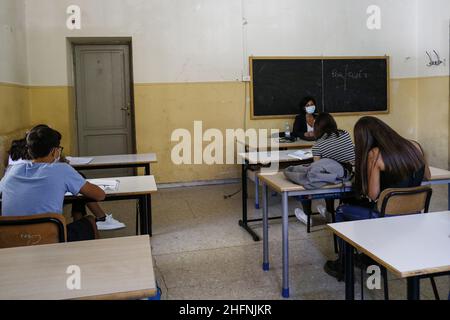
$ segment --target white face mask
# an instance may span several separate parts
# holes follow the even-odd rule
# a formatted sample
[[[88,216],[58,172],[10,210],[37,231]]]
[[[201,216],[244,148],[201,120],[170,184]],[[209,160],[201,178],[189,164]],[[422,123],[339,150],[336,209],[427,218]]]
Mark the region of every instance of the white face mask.
[[[314,105],[310,106],[306,106],[305,109],[308,114],[313,114],[315,112],[316,106]]]
[[[61,151],[59,149],[59,153],[58,157],[55,158],[53,162],[53,163],[57,163],[60,162],[61,155]]]

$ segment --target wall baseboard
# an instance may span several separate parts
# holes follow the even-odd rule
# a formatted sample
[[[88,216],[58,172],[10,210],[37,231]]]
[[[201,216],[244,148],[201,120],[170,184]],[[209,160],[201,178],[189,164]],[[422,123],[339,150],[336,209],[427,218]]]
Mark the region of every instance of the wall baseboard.
[[[204,180],[188,182],[184,182],[166,183],[157,184],[158,189],[168,189],[172,188],[191,187],[205,186],[212,185],[221,185],[232,184],[236,184],[240,183],[241,179],[221,179],[219,180]]]

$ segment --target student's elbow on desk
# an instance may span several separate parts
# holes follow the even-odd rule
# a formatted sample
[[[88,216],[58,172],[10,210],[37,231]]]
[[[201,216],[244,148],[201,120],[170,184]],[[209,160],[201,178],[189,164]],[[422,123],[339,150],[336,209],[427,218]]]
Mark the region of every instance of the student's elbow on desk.
[[[81,188],[80,193],[85,196],[93,200],[98,201],[102,201],[105,199],[106,195],[104,191],[99,187],[95,185],[88,182],[86,182],[86,184]]]

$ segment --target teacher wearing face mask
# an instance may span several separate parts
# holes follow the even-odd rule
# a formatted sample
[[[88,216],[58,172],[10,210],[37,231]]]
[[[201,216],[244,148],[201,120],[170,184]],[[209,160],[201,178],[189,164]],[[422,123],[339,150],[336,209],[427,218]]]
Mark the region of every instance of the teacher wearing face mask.
[[[292,135],[299,138],[303,140],[311,141],[315,140],[314,135],[314,126],[315,118],[317,114],[316,100],[312,97],[305,97],[300,104],[300,113],[296,116],[293,129]]]

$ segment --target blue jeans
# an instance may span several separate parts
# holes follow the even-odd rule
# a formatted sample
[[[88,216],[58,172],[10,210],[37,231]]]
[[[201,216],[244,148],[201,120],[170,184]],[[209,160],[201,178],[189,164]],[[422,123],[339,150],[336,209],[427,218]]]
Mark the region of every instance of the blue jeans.
[[[336,210],[336,223],[340,222],[371,219],[379,218],[380,214],[374,209],[361,206],[346,204],[344,204],[339,206]],[[342,239],[338,237],[339,253],[339,258],[342,262],[344,257],[344,252],[343,248],[344,243]]]
[[[336,222],[352,221],[359,220],[363,220],[376,218],[380,217],[379,213],[375,210],[370,208],[348,204],[344,204],[339,206],[336,210]]]

